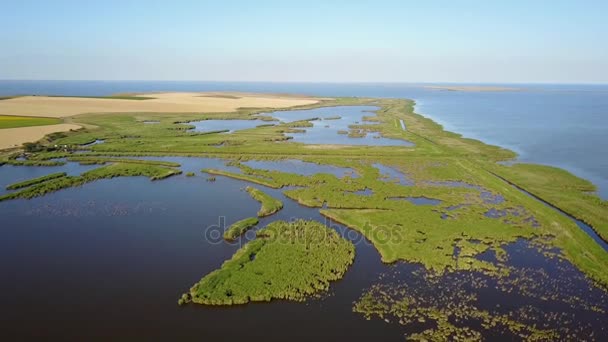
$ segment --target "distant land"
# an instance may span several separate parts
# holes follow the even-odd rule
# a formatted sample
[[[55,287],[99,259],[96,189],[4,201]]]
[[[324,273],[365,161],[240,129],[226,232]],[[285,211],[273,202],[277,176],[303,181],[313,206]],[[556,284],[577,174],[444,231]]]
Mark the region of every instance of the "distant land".
[[[512,91],[518,91],[525,90],[522,88],[511,87],[497,86],[471,85],[430,85],[428,86],[424,86],[425,88],[430,89],[450,91],[459,91],[482,92],[491,92]]]

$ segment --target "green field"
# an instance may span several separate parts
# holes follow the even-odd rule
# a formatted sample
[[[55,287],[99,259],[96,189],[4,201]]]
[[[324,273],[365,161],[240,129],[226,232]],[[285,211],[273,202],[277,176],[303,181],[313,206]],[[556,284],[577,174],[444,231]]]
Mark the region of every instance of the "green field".
[[[62,123],[61,119],[54,118],[38,117],[20,116],[0,115],[0,129],[9,128],[27,127],[34,126],[52,125]]]

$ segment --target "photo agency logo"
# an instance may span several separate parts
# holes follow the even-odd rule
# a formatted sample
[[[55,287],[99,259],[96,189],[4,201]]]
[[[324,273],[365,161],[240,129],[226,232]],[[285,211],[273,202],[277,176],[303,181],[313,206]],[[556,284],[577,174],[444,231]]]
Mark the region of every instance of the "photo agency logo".
[[[363,226],[361,231],[365,232],[369,239],[357,231],[340,224],[325,216],[321,222],[336,232],[345,239],[356,245],[362,244],[371,245],[370,241],[374,241],[376,244],[397,243],[401,242],[404,237],[401,227],[392,227],[385,225],[372,226],[368,221]],[[218,216],[217,222],[207,226],[204,231],[204,237],[205,241],[211,244],[228,244],[241,246],[259,236],[258,232],[273,221],[261,222],[251,228],[235,239],[231,240],[224,239],[224,234],[230,226],[227,222],[236,221],[232,219],[228,221],[226,216]],[[304,238],[304,234],[290,234],[287,236],[280,236],[262,235],[266,239],[276,239],[285,244],[291,244],[299,239]],[[292,223],[304,219],[315,220],[312,218],[293,217],[286,221]],[[327,238],[331,238],[328,232]]]

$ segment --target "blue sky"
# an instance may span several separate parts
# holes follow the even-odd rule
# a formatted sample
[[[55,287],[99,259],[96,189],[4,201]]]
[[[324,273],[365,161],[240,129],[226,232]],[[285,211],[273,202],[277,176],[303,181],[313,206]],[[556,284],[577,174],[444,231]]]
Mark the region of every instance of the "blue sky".
[[[232,81],[417,82],[527,82],[608,83],[608,1],[487,1],[328,1],[235,1],[70,1],[4,1],[0,15],[0,79],[220,80]]]

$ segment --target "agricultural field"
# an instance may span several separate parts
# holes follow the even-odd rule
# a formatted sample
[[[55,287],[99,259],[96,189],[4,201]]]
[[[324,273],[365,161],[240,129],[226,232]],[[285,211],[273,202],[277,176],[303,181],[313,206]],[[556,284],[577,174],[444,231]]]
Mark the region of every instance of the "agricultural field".
[[[225,112],[234,112],[241,108],[283,108],[316,103],[317,100],[298,97],[283,97],[267,95],[235,94],[231,96],[209,93],[155,93],[143,95],[121,95],[106,97],[49,96],[21,96],[0,101],[0,114],[6,114],[26,116],[40,116],[42,112],[47,117],[65,117],[88,113],[116,113],[139,112],[176,113]]]
[[[56,118],[36,117],[22,116],[0,115],[0,129],[36,126],[53,125],[61,123],[61,120]]]

